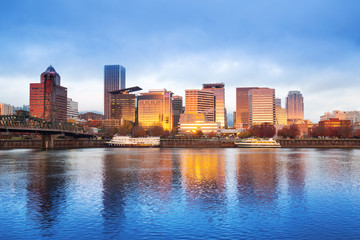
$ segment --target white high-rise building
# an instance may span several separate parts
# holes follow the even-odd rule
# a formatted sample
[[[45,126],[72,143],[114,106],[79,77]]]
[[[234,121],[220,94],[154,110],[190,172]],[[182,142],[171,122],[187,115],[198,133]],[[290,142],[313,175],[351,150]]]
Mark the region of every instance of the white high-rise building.
[[[14,107],[8,104],[0,103],[0,115],[13,115],[14,113]]]
[[[76,121],[78,120],[78,102],[74,101],[70,98],[67,98],[67,120],[72,119]]]

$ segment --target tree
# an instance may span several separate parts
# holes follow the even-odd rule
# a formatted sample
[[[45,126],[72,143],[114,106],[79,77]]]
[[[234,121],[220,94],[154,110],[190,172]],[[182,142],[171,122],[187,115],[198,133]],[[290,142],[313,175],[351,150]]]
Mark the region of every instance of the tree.
[[[171,136],[175,136],[178,132],[178,127],[174,127],[171,131],[170,134]]]
[[[164,130],[162,126],[154,126],[150,128],[149,129],[149,135],[152,136],[162,136],[164,132]]]
[[[203,136],[204,135],[202,131],[203,130],[197,130],[195,133],[196,136]]]
[[[320,126],[322,125],[313,127],[311,132],[311,136],[316,137],[325,137],[329,136],[329,129],[324,126]]]
[[[141,127],[141,126],[137,126],[133,128],[133,133],[134,137],[142,137],[146,136],[146,132],[145,132],[144,128]]]
[[[298,126],[299,125],[293,124],[291,125],[290,126],[288,132],[288,136],[293,139],[298,138],[296,137],[300,136],[300,130]]]
[[[355,138],[360,138],[360,129],[359,129],[355,131],[353,135],[354,135]]]
[[[286,138],[290,138],[294,139],[298,137],[300,134],[300,130],[298,126],[299,125],[293,124],[288,127],[284,127],[283,129],[278,130],[278,136]]]
[[[240,138],[249,138],[251,135],[249,131],[250,130],[246,130],[244,131],[239,133],[236,135]]]
[[[118,132],[117,134],[123,136],[131,134],[132,130],[133,130],[133,126],[132,122],[128,121],[124,121],[124,123],[119,127]]]
[[[340,133],[341,137],[346,138],[350,138],[354,137],[353,131],[353,127],[351,126],[344,126],[340,128]]]
[[[250,127],[249,131],[251,136],[254,136],[264,138],[269,138],[274,137],[276,133],[276,129],[275,128],[272,124],[268,123],[263,123],[260,125],[254,125]]]

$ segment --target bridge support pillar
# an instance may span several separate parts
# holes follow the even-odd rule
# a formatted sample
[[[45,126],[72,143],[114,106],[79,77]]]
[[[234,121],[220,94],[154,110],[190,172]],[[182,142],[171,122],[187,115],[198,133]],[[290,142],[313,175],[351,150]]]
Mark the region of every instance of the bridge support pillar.
[[[42,149],[53,149],[54,147],[54,140],[52,135],[49,135],[46,134],[42,135]]]

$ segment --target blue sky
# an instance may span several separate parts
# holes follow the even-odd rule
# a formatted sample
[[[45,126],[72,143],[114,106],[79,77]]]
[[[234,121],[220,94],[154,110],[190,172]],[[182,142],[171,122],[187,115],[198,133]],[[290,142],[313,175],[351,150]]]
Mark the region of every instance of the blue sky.
[[[51,63],[62,77],[62,85],[68,88],[68,96],[79,102],[79,111],[103,110],[103,66],[107,64],[121,64],[127,68],[127,87],[138,85],[144,89],[165,88],[184,97],[184,89],[200,89],[203,83],[224,82],[226,87],[226,105],[229,113],[235,110],[235,87],[256,86],[275,88],[277,97],[282,98],[284,107],[287,91],[300,90],[305,98],[305,117],[316,122],[324,112],[335,110],[360,110],[360,69],[360,32],[359,1],[306,0],[302,1],[268,0],[239,1],[201,0],[194,1],[144,0],[125,1],[107,0],[57,0],[2,0],[0,7],[0,101],[14,105],[29,104],[29,82],[39,82],[41,74]]]

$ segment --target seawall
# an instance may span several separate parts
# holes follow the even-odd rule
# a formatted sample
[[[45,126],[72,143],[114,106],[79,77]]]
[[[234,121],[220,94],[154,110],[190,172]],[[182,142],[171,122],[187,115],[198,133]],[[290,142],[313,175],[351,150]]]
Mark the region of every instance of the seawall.
[[[282,139],[276,141],[280,142],[281,146],[285,148],[360,148],[360,139]]]

